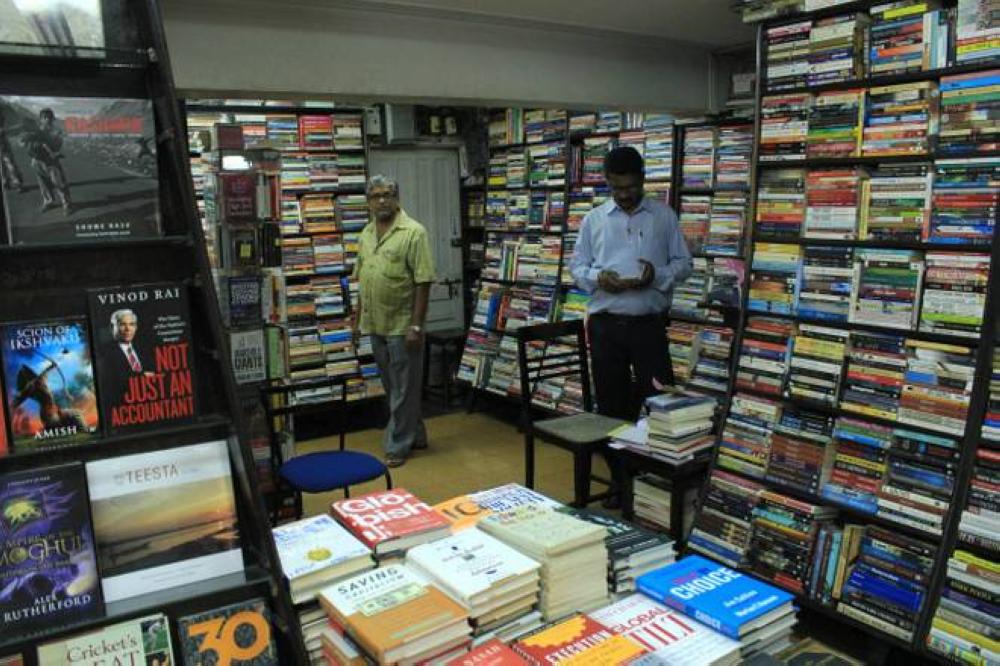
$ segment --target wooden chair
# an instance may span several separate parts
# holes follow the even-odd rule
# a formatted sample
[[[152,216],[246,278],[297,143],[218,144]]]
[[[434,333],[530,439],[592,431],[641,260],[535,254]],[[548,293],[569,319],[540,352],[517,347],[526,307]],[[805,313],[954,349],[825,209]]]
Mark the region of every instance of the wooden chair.
[[[593,407],[587,351],[583,321],[577,320],[522,327],[516,330],[520,376],[522,418],[525,452],[525,486],[534,488],[534,451],[536,438],[571,452],[573,456],[574,497],[573,506],[580,507],[607,497],[609,492],[590,495],[592,455],[608,442],[608,433],[626,422],[592,413]],[[577,414],[534,421],[533,397],[541,381],[575,376],[581,382],[584,412]],[[595,478],[610,488],[611,482],[605,479]],[[536,347],[541,347],[540,353],[530,354]]]

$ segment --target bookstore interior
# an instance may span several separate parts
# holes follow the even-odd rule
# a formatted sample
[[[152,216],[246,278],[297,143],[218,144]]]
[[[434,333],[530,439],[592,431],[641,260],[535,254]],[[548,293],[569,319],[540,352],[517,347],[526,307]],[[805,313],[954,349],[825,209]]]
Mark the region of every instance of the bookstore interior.
[[[1000,197],[1000,1],[990,0],[636,0],[629,3],[487,0],[0,0],[0,665],[557,665],[1000,664],[1000,274],[991,270]]]

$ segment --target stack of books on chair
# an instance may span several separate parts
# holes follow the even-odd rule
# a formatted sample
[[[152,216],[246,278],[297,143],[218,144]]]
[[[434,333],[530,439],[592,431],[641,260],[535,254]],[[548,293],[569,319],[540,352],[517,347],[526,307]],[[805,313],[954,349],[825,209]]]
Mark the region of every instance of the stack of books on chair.
[[[480,635],[497,629],[531,611],[538,601],[540,564],[507,545],[474,527],[442,539],[411,548],[406,555],[407,565],[440,587],[467,608],[474,635]]]
[[[540,609],[544,618],[550,620],[561,617],[575,610],[591,610],[607,603],[608,593],[606,581],[608,555],[605,543],[607,529],[565,514],[536,506],[525,506],[510,512],[492,514],[482,519],[479,524],[483,530],[517,549],[541,564],[541,592]]]
[[[664,534],[636,526],[604,513],[589,510],[566,507],[560,510],[579,519],[607,528],[606,544],[608,555],[608,585],[612,595],[635,591],[635,581],[639,576],[672,563],[676,558],[673,540]]]
[[[648,410],[648,441],[650,448],[663,457],[672,458],[679,463],[693,458],[696,454],[709,450],[715,441],[711,433],[714,425],[713,418],[718,405],[715,398],[678,391],[652,396],[646,400],[645,404]]]

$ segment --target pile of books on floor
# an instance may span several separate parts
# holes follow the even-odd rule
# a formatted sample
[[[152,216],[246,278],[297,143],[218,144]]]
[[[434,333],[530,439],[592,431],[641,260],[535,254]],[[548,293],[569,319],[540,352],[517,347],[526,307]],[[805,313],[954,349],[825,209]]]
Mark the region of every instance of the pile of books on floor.
[[[1000,612],[995,601],[1000,579],[1000,566],[994,561],[978,556],[958,548],[948,561],[947,576],[942,594],[927,637],[927,645],[933,650],[960,660],[964,663],[1000,663],[1000,645],[996,639],[1000,630]]]

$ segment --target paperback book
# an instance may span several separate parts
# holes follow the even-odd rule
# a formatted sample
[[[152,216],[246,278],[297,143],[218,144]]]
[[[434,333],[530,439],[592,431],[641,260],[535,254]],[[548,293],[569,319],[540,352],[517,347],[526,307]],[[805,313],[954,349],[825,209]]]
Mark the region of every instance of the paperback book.
[[[178,631],[181,644],[182,663],[186,666],[198,666],[232,664],[251,666],[278,666],[282,663],[273,637],[269,609],[264,599],[251,599],[247,601],[178,618]]]
[[[69,664],[106,664],[168,666],[172,661],[173,656],[168,618],[161,613],[133,620],[105,626],[95,631],[43,644],[38,647],[38,666],[65,666]]]
[[[10,149],[3,162],[3,193],[10,242],[20,244],[97,241],[146,238],[160,236],[159,186],[154,123],[151,100],[107,98],[0,96],[0,129]]]

